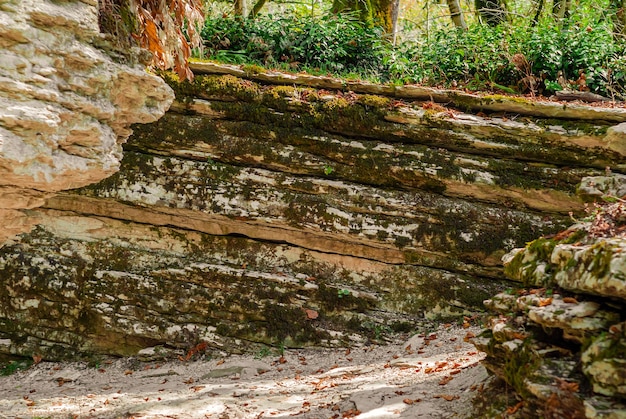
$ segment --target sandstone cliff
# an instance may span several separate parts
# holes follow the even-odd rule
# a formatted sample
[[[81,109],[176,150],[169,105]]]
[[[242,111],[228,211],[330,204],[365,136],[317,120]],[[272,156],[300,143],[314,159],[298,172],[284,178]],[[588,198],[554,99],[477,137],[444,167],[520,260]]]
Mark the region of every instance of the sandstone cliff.
[[[487,353],[485,364],[523,398],[524,402],[516,417],[526,417],[531,412],[548,417],[597,418],[617,418],[626,416],[626,376],[624,366],[626,351],[624,316],[626,296],[626,214],[625,195],[626,175],[584,178],[579,191],[585,198],[602,197],[611,203],[604,206],[597,206],[583,219],[557,235],[540,238],[506,256],[505,271],[510,278],[523,283],[525,287],[496,295],[484,304],[499,315],[491,320],[490,328],[474,341],[476,346]]]
[[[386,332],[418,329],[429,319],[472,314],[481,309],[483,300],[503,288],[501,256],[541,235],[559,232],[570,223],[569,212],[582,213],[584,203],[574,193],[583,177],[603,175],[607,166],[618,172],[625,169],[619,145],[625,141],[618,128],[626,118],[622,110],[476,96],[451,92],[360,84],[336,85],[333,79],[290,76],[214,64],[194,64],[195,83],[179,83],[172,75],[163,75],[177,93],[177,101],[165,117],[153,124],[134,127],[119,172],[97,184],[49,198],[43,208],[28,211],[39,227],[0,251],[5,287],[0,296],[0,352],[61,358],[92,353],[131,354],[149,346],[188,348],[201,341],[231,351],[251,350],[258,343],[289,346],[350,344],[364,339],[383,340]]]
[[[122,156],[121,145],[130,134],[130,124],[152,122],[161,117],[173,99],[173,94],[160,78],[149,74],[142,68],[121,63],[119,54],[111,54],[114,46],[98,30],[98,2],[94,0],[53,1],[39,0],[2,0],[0,5],[0,219],[4,227],[0,233],[0,242],[30,228],[36,221],[27,217],[21,210],[37,207],[56,192],[86,185],[102,180],[118,170]]]

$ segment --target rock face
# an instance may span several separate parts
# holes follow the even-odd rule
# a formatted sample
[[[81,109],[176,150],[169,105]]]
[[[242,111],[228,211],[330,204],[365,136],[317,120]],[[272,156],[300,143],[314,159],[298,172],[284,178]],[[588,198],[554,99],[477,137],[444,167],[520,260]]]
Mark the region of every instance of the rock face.
[[[527,288],[499,294],[485,302],[486,306],[500,315],[492,321],[492,327],[475,341],[476,346],[487,353],[486,365],[526,399],[526,412],[543,411],[547,417],[615,418],[626,416],[626,345],[624,317],[626,306],[626,260],[623,253],[626,245],[626,205],[623,197],[622,174],[584,179],[579,190],[585,195],[601,197],[613,203],[598,208],[585,220],[554,236],[535,240],[523,249],[517,249],[506,257],[505,271],[511,279],[522,281]]]
[[[114,46],[99,33],[97,1],[2,0],[0,7],[0,219],[5,227],[0,234],[0,242],[32,227],[34,222],[18,210],[38,207],[55,192],[84,186],[104,179],[118,170],[122,156],[121,144],[130,134],[130,124],[152,122],[161,117],[173,100],[173,94],[160,78],[149,74],[138,66],[133,67],[114,61],[107,52]]]
[[[92,353],[131,354],[152,346],[191,347],[201,341],[229,351],[250,350],[259,344],[293,346],[316,345],[346,345],[384,338],[387,332],[418,328],[429,320],[474,313],[487,297],[503,289],[501,256],[542,234],[556,233],[570,224],[568,212],[581,213],[584,202],[574,194],[583,177],[604,175],[606,166],[623,172],[623,156],[604,142],[608,129],[626,115],[616,110],[588,110],[594,117],[575,123],[543,115],[555,106],[546,104],[541,115],[473,114],[412,98],[409,89],[389,93],[384,86],[360,85],[362,92],[282,85],[255,70],[247,79],[228,74],[198,75],[193,83],[179,83],[171,74],[162,75],[176,91],[177,100],[165,117],[153,124],[134,127],[119,172],[99,183],[49,198],[43,207],[28,211],[39,227],[0,250],[4,286],[0,292],[0,352],[61,358]],[[483,98],[462,97],[464,108],[490,110]],[[218,73],[238,73],[231,67],[213,67]]]

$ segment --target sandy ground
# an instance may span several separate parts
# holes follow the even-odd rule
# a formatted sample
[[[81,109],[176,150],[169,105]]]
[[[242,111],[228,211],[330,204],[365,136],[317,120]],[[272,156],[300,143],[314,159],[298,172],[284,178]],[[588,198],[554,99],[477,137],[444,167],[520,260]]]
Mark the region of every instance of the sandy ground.
[[[416,335],[407,340],[385,345],[376,345],[347,349],[322,349],[286,350],[282,356],[276,353],[261,357],[236,355],[196,361],[140,362],[133,358],[111,359],[95,367],[82,363],[52,363],[44,362],[7,377],[0,377],[0,418],[215,418],[219,419],[250,418],[464,418],[472,416],[472,401],[489,379],[486,370],[479,364],[483,356],[466,339],[468,333],[478,334],[477,327],[443,326],[429,335]]]

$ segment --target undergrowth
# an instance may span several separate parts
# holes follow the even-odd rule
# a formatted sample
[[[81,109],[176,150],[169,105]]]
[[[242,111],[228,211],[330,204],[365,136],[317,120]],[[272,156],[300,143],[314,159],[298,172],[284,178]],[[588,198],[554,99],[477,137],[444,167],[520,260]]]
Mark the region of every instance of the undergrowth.
[[[265,15],[250,19],[239,17],[208,17],[201,34],[204,42],[202,58],[237,64],[252,63],[275,69],[344,76],[394,84],[417,83],[426,85],[522,93],[551,94],[556,90],[567,89],[589,91],[620,100],[626,99],[626,45],[614,41],[610,25],[600,18],[556,27],[553,21],[547,20],[533,27],[505,25],[493,27],[474,24],[466,31],[443,27],[432,34],[427,41],[407,41],[395,46],[385,40],[380,29],[366,25],[349,15],[327,15],[320,18]]]

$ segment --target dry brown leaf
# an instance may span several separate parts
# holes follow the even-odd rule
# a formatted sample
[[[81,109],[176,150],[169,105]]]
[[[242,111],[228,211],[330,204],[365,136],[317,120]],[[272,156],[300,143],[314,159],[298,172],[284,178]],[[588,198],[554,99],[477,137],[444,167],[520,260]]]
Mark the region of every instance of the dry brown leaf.
[[[553,298],[549,297],[550,298],[545,298],[539,299],[539,304],[538,302],[539,307],[543,307],[552,304]]]
[[[317,311],[313,310],[307,309],[305,310],[307,319],[314,320],[318,318],[319,317],[319,313]]]
[[[460,398],[460,396],[456,395],[443,394],[434,396],[436,398],[441,398],[447,401],[451,401]]]
[[[453,376],[449,375],[451,376],[447,376],[441,379],[438,384],[442,386],[445,385],[450,382],[453,378]]]
[[[524,405],[524,401],[520,401],[520,402],[513,406],[507,408],[506,413],[507,411],[507,414],[511,415],[515,413]]]
[[[579,392],[579,383],[575,382],[571,382],[561,379],[557,379],[557,383],[559,387],[559,389],[570,392]]]
[[[471,339],[475,337],[475,334],[470,331],[468,331],[464,337],[464,342],[469,342],[470,340]]]
[[[563,300],[563,302],[567,303],[576,304],[578,303],[578,300],[576,298],[570,297],[564,297]]]

